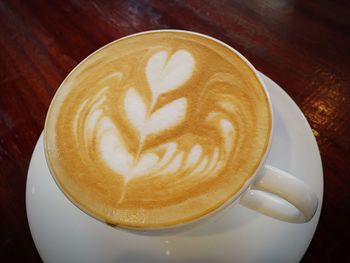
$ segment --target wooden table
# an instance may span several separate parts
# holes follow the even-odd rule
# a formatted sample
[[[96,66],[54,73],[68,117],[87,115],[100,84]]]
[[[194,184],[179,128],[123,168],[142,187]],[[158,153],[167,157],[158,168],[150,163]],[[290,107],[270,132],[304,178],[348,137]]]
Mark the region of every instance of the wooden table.
[[[66,75],[84,58],[95,50],[113,40],[132,33],[152,29],[169,28],[184,29],[201,32],[222,40],[240,51],[261,71],[281,85],[303,111],[311,125],[322,155],[324,171],[325,189],[321,218],[313,240],[302,262],[336,262],[349,256],[350,233],[349,229],[350,195],[350,12],[350,4],[346,1],[289,1],[285,0],[243,1],[87,1],[80,0],[62,1],[35,1],[0,1],[0,254],[2,262],[41,262],[31,237],[25,212],[25,189],[28,166],[34,146],[43,128],[45,115],[52,97]]]

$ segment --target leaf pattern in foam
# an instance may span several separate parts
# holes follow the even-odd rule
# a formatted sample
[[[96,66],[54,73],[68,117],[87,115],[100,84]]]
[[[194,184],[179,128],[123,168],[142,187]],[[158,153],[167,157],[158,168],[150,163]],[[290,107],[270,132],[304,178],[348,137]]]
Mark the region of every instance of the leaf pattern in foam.
[[[145,128],[143,132],[148,135],[155,134],[170,128],[174,127],[179,124],[184,120],[186,114],[187,106],[187,98],[180,98],[169,103],[164,106],[153,113],[147,121]]]
[[[149,102],[135,87],[131,87],[126,90],[124,101],[124,112],[131,125],[140,134],[139,148],[136,153],[130,152],[124,140],[121,132],[109,117],[104,115],[103,110],[99,107],[103,104],[104,96],[91,109],[84,134],[89,137],[97,137],[102,157],[111,169],[124,177],[126,183],[133,178],[149,174],[157,175],[172,174],[182,171],[181,163],[185,162],[185,169],[190,172],[187,177],[180,180],[181,182],[198,175],[205,176],[220,169],[220,150],[216,147],[212,154],[203,154],[204,145],[194,142],[193,146],[187,153],[179,147],[176,141],[164,143],[157,147],[163,148],[165,154],[159,155],[157,148],[142,151],[147,135],[156,134],[175,127],[183,122],[186,116],[188,104],[188,99],[184,97],[173,100],[155,111],[152,110],[156,104],[159,95],[181,87],[191,77],[194,67],[194,58],[187,50],[179,50],[172,55],[165,51],[158,52],[149,59],[146,70],[148,83],[151,90],[152,98]],[[235,130],[232,123],[228,120],[220,117],[218,113],[213,112],[207,117],[208,121],[220,124],[215,127],[220,129],[224,140],[222,145],[227,155],[233,145],[233,137]],[[95,136],[89,131],[95,131]],[[114,75],[119,77],[119,73]],[[219,119],[219,122],[214,121]]]
[[[167,104],[153,113],[149,116],[147,116],[147,111],[146,106],[143,100],[138,91],[134,88],[129,88],[126,93],[124,101],[124,107],[126,115],[128,119],[135,129],[137,129],[142,138],[144,138],[148,135],[155,134],[178,125],[184,118],[186,114],[187,104],[187,99],[183,97],[184,98],[177,99]]]
[[[133,163],[134,159],[130,153],[125,146],[119,131],[112,121],[109,117],[103,117],[100,121],[97,132],[97,138],[100,138],[99,141],[100,142],[99,147],[102,157],[109,167],[123,176],[127,177],[129,171]]]
[[[183,84],[191,77],[194,67],[195,62],[193,56],[188,51],[184,50],[177,50],[169,59],[169,53],[166,51],[161,51],[153,55],[149,60],[146,67],[146,74],[149,85],[152,92],[154,102],[160,94],[165,93],[180,87]]]
[[[126,93],[124,101],[124,108],[128,119],[134,127],[140,131],[141,131],[145,122],[147,111],[146,106],[143,100],[138,91],[134,88],[129,88]]]

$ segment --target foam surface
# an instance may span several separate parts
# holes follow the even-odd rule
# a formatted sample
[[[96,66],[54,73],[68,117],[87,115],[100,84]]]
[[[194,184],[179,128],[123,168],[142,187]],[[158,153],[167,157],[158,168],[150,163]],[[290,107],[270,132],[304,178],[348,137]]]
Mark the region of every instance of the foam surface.
[[[268,144],[271,126],[271,115],[266,94],[252,70],[232,51],[210,39],[184,32],[156,32],[127,38],[109,45],[88,58],[64,81],[51,106],[45,129],[46,145],[50,167],[58,183],[74,202],[97,217],[112,224],[140,227],[155,227],[182,223],[199,217],[215,209],[232,197],[252,175],[262,159]]]

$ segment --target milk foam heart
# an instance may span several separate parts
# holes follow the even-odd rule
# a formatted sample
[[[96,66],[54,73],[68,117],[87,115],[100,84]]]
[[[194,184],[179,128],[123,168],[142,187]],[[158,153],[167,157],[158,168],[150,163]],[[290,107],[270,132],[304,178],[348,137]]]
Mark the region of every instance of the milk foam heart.
[[[75,203],[95,216],[112,224],[139,227],[154,227],[172,225],[192,220],[214,210],[232,197],[253,174],[264,154],[268,143],[271,126],[271,115],[267,98],[264,90],[251,68],[229,48],[211,39],[185,32],[154,32],[124,39],[107,46],[88,58],[66,78],[52,103],[45,129],[47,152],[50,167],[58,184]]]

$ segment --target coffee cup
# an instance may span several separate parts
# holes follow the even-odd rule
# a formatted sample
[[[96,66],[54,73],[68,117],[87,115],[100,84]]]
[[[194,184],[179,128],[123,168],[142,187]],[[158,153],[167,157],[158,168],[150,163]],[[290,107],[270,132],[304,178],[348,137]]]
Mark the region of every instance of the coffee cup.
[[[106,45],[83,60],[65,79],[52,100],[45,123],[44,135],[46,160],[51,173],[62,192],[79,208],[91,216],[110,225],[131,229],[151,230],[172,228],[201,221],[229,206],[239,203],[266,215],[289,222],[304,223],[312,219],[318,205],[318,199],[311,189],[302,181],[282,170],[265,163],[271,144],[273,128],[272,104],[267,90],[253,66],[240,53],[221,41],[199,33],[177,30],[157,30],[144,32],[125,37]]]

